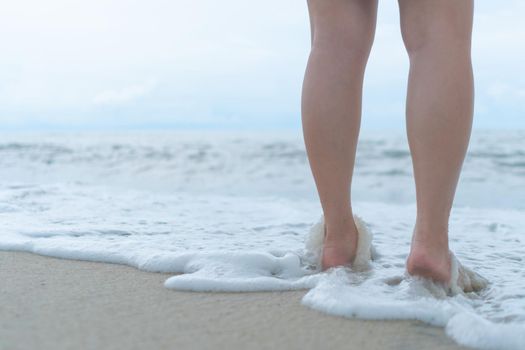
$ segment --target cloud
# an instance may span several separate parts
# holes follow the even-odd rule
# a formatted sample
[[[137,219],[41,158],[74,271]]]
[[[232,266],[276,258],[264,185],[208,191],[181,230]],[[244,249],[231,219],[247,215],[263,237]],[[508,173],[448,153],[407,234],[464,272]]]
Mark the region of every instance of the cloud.
[[[118,120],[121,126],[178,120],[199,127],[207,123],[227,127],[235,123],[246,125],[299,124],[301,86],[310,47],[310,34],[307,8],[305,0],[251,2],[231,0],[224,3],[213,0],[152,0],[148,2],[120,0],[95,0],[79,3],[63,0],[49,0],[44,4],[37,0],[19,0],[6,3],[0,12],[0,34],[0,46],[10,55],[0,55],[0,124],[10,120],[18,126],[47,125],[68,127],[77,123],[112,127]],[[525,58],[525,48],[518,40],[525,35],[525,23],[522,19],[525,3],[521,0],[476,3],[473,48],[479,125],[489,125],[495,116],[512,115],[514,125],[525,128],[524,103],[525,85],[522,62]],[[404,106],[408,64],[399,29],[399,11],[397,2],[380,2],[376,38],[365,77],[363,121],[365,126],[403,125]],[[163,77],[159,85],[152,77]]]
[[[512,86],[506,83],[499,82],[493,84],[488,87],[487,91],[487,95],[492,97],[498,100],[504,100],[509,98],[513,99],[514,98],[525,98],[525,87]]]
[[[155,88],[157,84],[155,80],[151,80],[144,83],[131,85],[115,90],[106,90],[96,95],[93,99],[93,103],[96,105],[104,105],[123,104],[144,96],[148,94]]]

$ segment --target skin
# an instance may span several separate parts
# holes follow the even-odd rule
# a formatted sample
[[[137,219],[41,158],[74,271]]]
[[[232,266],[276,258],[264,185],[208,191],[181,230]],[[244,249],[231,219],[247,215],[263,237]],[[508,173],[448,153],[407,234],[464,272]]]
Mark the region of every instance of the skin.
[[[473,109],[473,78],[470,52],[473,10],[473,0],[399,0],[402,36],[410,59],[410,68],[406,112],[407,132],[412,159],[416,189],[417,215],[407,267],[408,273],[447,283],[450,279],[450,259],[448,243],[448,221],[461,169],[470,137]],[[325,238],[322,263],[324,269],[351,263],[356,255],[357,230],[354,222],[351,201],[351,186],[360,122],[363,78],[375,31],[377,0],[308,0],[312,37],[312,46],[304,78],[302,98],[302,118],[305,146],[325,217]]]

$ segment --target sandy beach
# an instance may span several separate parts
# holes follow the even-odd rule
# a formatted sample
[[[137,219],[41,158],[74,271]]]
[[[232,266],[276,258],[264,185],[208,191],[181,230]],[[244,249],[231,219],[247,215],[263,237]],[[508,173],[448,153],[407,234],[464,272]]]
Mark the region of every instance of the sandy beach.
[[[298,349],[464,349],[447,338],[442,329],[428,326],[417,321],[366,321],[345,319],[322,314],[302,306],[299,301],[305,292],[242,293],[200,293],[178,292],[164,288],[163,283],[168,275],[143,272],[126,266],[49,258],[25,253],[0,252],[0,349],[7,349],[198,349],[271,349],[275,348]]]

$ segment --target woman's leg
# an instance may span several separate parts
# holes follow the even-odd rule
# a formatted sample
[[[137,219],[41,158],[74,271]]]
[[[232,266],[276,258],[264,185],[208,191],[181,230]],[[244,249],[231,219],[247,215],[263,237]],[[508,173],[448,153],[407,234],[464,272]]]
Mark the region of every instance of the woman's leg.
[[[308,0],[312,34],[312,46],[305,74],[302,96],[302,115],[303,131],[308,157],[323,209],[326,226],[326,234],[322,264],[324,268],[346,264],[352,261],[355,254],[357,242],[357,230],[354,223],[350,201],[350,189],[360,122],[362,89],[364,72],[374,36],[377,7],[377,0]]]
[[[473,77],[471,61],[471,37],[473,13],[473,0],[399,0],[403,38],[410,58],[410,67],[407,102],[407,129],[416,185],[417,207],[417,217],[412,240],[411,251],[407,261],[407,270],[410,274],[430,278],[440,282],[448,283],[450,279],[450,264],[448,240],[448,221],[460,172],[470,137],[473,109]]]

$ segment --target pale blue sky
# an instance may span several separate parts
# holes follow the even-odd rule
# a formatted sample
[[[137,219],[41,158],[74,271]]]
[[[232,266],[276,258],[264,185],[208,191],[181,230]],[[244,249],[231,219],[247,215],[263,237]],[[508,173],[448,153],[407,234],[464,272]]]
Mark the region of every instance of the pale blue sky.
[[[50,0],[45,2],[34,0],[19,0],[3,4],[0,14],[0,125],[2,129],[97,129],[179,127],[194,128],[300,128],[300,90],[309,47],[309,24],[305,0],[226,1],[206,0],[94,0],[90,1]],[[523,63],[525,59],[525,2],[517,0],[481,1],[476,2],[473,53],[476,76],[476,107],[475,128],[525,128],[525,80]],[[363,129],[404,128],[404,101],[408,63],[400,37],[397,1],[381,1],[376,39],[366,75],[363,120]]]

